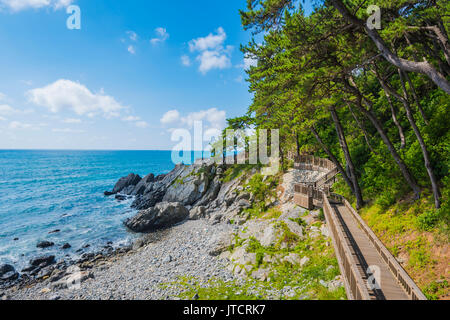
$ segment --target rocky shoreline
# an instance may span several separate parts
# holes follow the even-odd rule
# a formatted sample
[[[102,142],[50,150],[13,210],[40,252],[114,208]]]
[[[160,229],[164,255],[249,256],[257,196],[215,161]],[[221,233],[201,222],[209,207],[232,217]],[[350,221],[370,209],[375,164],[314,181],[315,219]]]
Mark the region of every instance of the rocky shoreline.
[[[89,274],[88,270],[100,263],[120,257],[144,245],[160,240],[168,228],[187,219],[199,219],[205,216],[205,208],[197,204],[206,203],[219,194],[219,179],[222,168],[217,169],[211,160],[199,161],[190,166],[178,165],[168,174],[156,176],[152,173],[143,178],[135,174],[131,174],[118,180],[112,191],[105,191],[104,196],[114,196],[120,202],[133,196],[132,208],[141,210],[138,215],[131,219],[124,221],[125,226],[135,233],[146,233],[132,245],[113,249],[111,242],[98,252],[83,253],[79,259],[75,260],[68,259],[56,261],[54,255],[41,255],[31,259],[28,266],[19,272],[11,265],[6,264],[0,266],[0,290],[6,290],[12,288],[19,289],[47,281],[53,284],[59,285],[70,280],[75,266],[80,269],[84,279]],[[37,244],[37,248],[44,249],[55,244],[47,241],[42,241]],[[71,245],[67,243],[61,247],[62,251]]]
[[[317,180],[317,173],[292,170],[283,175],[281,185],[276,189],[276,193],[263,199],[265,206],[277,214],[268,218],[252,219],[251,214],[252,206],[259,201],[248,187],[248,180],[259,171],[255,168],[231,176],[225,165],[217,165],[210,160],[201,160],[189,166],[177,165],[169,174],[156,176],[150,174],[143,178],[133,173],[120,179],[111,191],[105,191],[105,196],[113,196],[120,201],[134,196],[132,206],[139,211],[135,216],[124,221],[124,225],[133,232],[142,233],[141,237],[131,246],[116,249],[106,248],[98,253],[86,253],[78,260],[70,263],[63,261],[56,262],[52,256],[44,256],[35,261],[30,261],[30,268],[20,276],[8,266],[1,270],[7,275],[17,274],[18,278],[3,282],[3,290],[0,294],[3,299],[177,299],[183,288],[168,284],[178,281],[180,276],[190,277],[206,285],[210,279],[225,281],[270,281],[271,267],[282,265],[304,267],[312,259],[295,249],[292,243],[284,243],[284,239],[291,238],[298,242],[319,243],[329,246],[326,227],[320,222],[317,212],[306,212],[292,204],[293,184],[301,174],[304,179]],[[323,280],[325,286],[333,289],[341,287],[339,279],[335,278],[335,265],[327,268],[327,282]],[[262,261],[250,248],[256,242],[263,248],[272,248]],[[264,297],[272,299],[283,298],[282,292],[289,292],[290,297],[295,297],[291,289],[281,288]],[[78,285],[81,290],[73,290],[73,285]],[[260,183],[268,183],[265,177]]]

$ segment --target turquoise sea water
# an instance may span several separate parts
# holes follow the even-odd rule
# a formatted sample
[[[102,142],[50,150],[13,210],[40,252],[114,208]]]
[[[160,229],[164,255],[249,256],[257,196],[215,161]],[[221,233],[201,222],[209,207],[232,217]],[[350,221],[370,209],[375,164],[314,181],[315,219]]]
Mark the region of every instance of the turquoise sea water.
[[[127,231],[122,221],[136,213],[130,208],[131,200],[119,202],[112,197],[104,197],[103,192],[111,189],[119,178],[132,172],[144,176],[149,173],[159,174],[166,173],[173,169],[170,151],[16,151],[0,150],[0,263],[11,263],[19,270],[25,266],[32,257],[46,253],[55,254],[59,259],[68,254],[74,257],[80,254],[75,251],[86,245],[91,246],[83,252],[94,252],[111,241],[116,245],[129,243],[136,235]],[[42,250],[35,247],[39,240],[48,240],[55,243],[54,247]],[[65,243],[70,243],[73,247],[67,251],[59,248]],[[48,234],[55,229],[62,230],[58,233]]]

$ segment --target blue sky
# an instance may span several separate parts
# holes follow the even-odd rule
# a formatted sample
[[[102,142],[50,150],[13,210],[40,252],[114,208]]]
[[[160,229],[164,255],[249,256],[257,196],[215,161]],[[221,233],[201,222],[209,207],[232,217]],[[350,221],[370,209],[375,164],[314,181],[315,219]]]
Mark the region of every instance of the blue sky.
[[[152,1],[140,0],[121,1],[101,0],[0,0],[0,71],[0,149],[172,149],[176,142],[171,141],[171,132],[176,128],[192,129],[193,120],[203,120],[205,129],[224,126],[225,118],[243,115],[251,101],[244,69],[254,62],[245,60],[238,47],[248,42],[252,36],[241,28],[238,10],[245,7],[245,0]],[[81,30],[69,30],[65,24],[69,16],[65,8],[73,3],[81,8]]]

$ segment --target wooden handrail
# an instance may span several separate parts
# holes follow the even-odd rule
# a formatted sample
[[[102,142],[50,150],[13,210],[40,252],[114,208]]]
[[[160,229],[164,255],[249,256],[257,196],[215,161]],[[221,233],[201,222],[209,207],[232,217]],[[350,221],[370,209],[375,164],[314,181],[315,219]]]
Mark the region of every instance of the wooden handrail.
[[[362,280],[363,278],[360,272],[356,267],[356,262],[346,241],[343,232],[338,228],[339,224],[330,203],[330,199],[334,202],[344,204],[365,234],[376,249],[394,277],[411,300],[427,300],[426,296],[424,295],[408,274],[370,228],[356,211],[343,196],[330,192],[330,187],[326,185],[339,173],[336,167],[330,160],[322,159],[312,156],[303,155],[295,157],[294,167],[301,170],[307,170],[322,171],[319,169],[326,169],[329,171],[323,177],[312,183],[299,183],[294,185],[295,192],[322,202],[325,215],[326,221],[330,228],[334,247],[336,248],[339,266],[344,277],[346,289],[350,299],[371,299],[367,288]]]
[[[337,221],[336,216],[331,213],[333,209],[332,209],[327,196],[323,193],[324,212],[327,224],[330,228],[333,244],[338,254],[336,254],[341,272],[344,276],[344,281],[348,298],[351,300],[370,300],[370,296],[367,287],[362,280],[363,276],[357,268],[355,259],[351,253],[351,249],[345,240],[345,236],[340,228],[338,228],[339,224]]]
[[[426,296],[422,292],[404,269],[398,262],[395,258],[385,246],[351,205],[344,197],[344,203],[353,216],[357,221],[362,230],[364,231],[387,265],[393,275],[397,280],[404,290],[412,300],[427,300]]]

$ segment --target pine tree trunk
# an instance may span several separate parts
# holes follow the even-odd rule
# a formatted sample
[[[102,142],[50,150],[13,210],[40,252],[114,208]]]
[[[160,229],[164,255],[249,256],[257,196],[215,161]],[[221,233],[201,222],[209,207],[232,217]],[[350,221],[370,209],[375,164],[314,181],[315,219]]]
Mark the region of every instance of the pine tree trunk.
[[[401,58],[392,52],[388,47],[377,31],[368,27],[365,21],[361,20],[348,10],[342,0],[331,0],[331,2],[334,6],[348,22],[364,30],[371,39],[385,59],[390,63],[404,71],[411,72],[415,72],[423,74],[433,81],[436,85],[450,95],[450,84],[444,76],[433,67],[433,65],[426,61],[419,61],[421,62],[412,61]]]
[[[414,191],[416,199],[419,199],[421,191],[416,181],[410,172],[408,168],[399,155],[396,150],[376,116],[371,110],[368,110],[362,105],[362,101],[368,105],[370,109],[372,108],[372,104],[369,100],[364,97],[354,83],[351,85],[348,81],[344,81],[344,85],[354,93],[357,98],[357,106],[362,113],[368,118],[377,130],[380,136],[390,152],[393,158],[397,164],[403,176],[410,187]]]
[[[398,94],[384,82],[382,84],[384,88],[392,93],[395,97],[401,101],[405,109],[407,117],[414,132],[421,148],[424,160],[425,167],[429,176],[432,187],[434,198],[435,206],[438,210],[441,205],[440,199],[441,195],[438,183],[431,164],[431,160],[425,143],[421,133],[415,122],[415,121],[409,102],[403,75],[403,73],[399,68],[399,74],[403,93],[403,97]]]
[[[406,146],[406,141],[402,126],[400,124],[397,118],[396,112],[390,96],[388,92],[385,92],[388,102],[390,106],[392,117],[393,121],[396,126],[397,127],[401,142],[400,149],[404,149]]]
[[[375,154],[375,155],[379,155],[378,154],[373,148],[370,142],[369,137],[363,125],[359,120],[352,108],[350,103],[347,103],[348,106],[356,123],[363,133],[366,143],[371,152]]]
[[[331,107],[329,111],[330,111],[332,119],[335,125],[336,131],[338,135],[339,142],[344,154],[348,168],[350,172],[350,177],[352,181],[354,193],[357,203],[357,209],[361,209],[364,203],[360,187],[358,181],[356,172],[355,167],[351,158],[351,157],[343,128],[337,113],[334,107]]]

